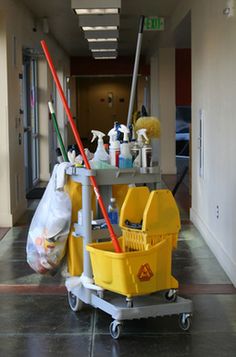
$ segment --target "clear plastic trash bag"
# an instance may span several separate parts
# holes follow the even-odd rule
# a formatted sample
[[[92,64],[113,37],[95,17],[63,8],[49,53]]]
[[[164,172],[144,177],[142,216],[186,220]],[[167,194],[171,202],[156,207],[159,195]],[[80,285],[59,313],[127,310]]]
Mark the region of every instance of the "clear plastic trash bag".
[[[57,189],[57,170],[60,165],[56,165],[54,169],[51,177],[44,194],[36,210],[30,225],[27,240],[26,250],[28,263],[32,269],[41,274],[45,274],[49,272],[54,272],[59,266],[66,251],[66,245],[71,223],[71,213],[72,209],[69,194],[62,189]]]

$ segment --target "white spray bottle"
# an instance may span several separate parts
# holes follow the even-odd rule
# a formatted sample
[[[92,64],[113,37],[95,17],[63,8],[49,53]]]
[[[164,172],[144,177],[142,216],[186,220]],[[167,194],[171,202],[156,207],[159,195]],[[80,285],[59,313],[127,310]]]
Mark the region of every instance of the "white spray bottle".
[[[145,132],[144,139],[145,137],[145,142],[141,149],[142,153],[142,168],[146,169],[145,170],[146,172],[147,168],[148,168],[152,166],[152,147],[149,142],[149,140]]]
[[[131,152],[133,159],[133,166],[136,167],[141,167],[142,165],[142,148],[144,144],[143,139],[144,137],[144,140],[148,140],[146,133],[147,130],[145,128],[137,130],[137,141],[133,147]]]
[[[109,145],[109,150],[110,164],[113,166],[119,167],[119,161],[120,147],[120,143],[117,139],[117,130],[114,128],[112,128],[108,133],[109,138],[110,136]]]
[[[130,152],[129,142],[128,138],[129,130],[125,125],[121,124],[119,129],[123,134],[124,135],[122,144],[120,144],[119,166],[121,168],[131,168],[133,167],[132,160],[132,156]]]
[[[93,160],[96,162],[96,161],[100,161],[104,162],[109,163],[109,156],[104,147],[103,137],[106,135],[100,131],[96,130],[92,130],[93,137],[91,141],[92,143],[97,137],[98,139],[98,143],[96,151],[95,151]]]

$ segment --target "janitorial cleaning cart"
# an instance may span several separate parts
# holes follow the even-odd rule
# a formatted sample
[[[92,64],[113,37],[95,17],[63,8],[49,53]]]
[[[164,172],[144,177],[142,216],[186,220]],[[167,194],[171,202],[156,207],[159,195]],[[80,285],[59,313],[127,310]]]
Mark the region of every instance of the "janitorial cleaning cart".
[[[177,314],[179,318],[180,327],[185,330],[189,330],[192,310],[192,301],[177,296],[178,283],[171,273],[172,250],[176,247],[180,225],[179,212],[171,192],[165,189],[156,189],[153,185],[160,186],[160,176],[159,171],[147,174],[140,173],[138,169],[122,170],[118,169],[110,170],[91,170],[75,168],[69,168],[67,173],[72,176],[73,180],[82,184],[82,205],[83,225],[75,224],[74,239],[83,239],[83,271],[80,277],[68,278],[67,283],[69,305],[74,312],[81,309],[84,302],[109,314],[114,319],[110,325],[110,333],[113,338],[119,338],[122,325],[125,320],[129,320]],[[120,225],[121,231],[119,242],[122,249],[121,253],[115,253],[112,242],[107,240],[109,233],[107,229],[93,230],[91,223],[91,185],[89,175],[94,175],[99,186],[104,193],[104,197],[108,197],[112,185],[128,183],[138,185],[129,188],[120,212]],[[114,229],[119,235],[119,227],[114,225]],[[154,189],[150,193],[148,186]]]
[[[80,259],[84,261],[78,274],[72,274],[66,281],[69,304],[73,311],[79,311],[84,302],[109,314],[113,319],[110,325],[110,334],[115,339],[120,336],[121,326],[125,320],[129,320],[170,315],[179,315],[180,327],[184,330],[189,330],[192,311],[192,301],[177,296],[178,282],[172,275],[172,250],[176,247],[180,224],[179,213],[174,199],[170,191],[161,189],[159,167],[136,168],[92,169],[84,151],[82,143],[50,56],[45,41],[40,41],[57,87],[86,168],[70,167],[67,172],[75,182],[80,183],[82,187],[82,224],[76,223],[72,238],[79,241]],[[126,196],[120,212],[120,225],[111,225],[106,209],[109,200],[112,195],[112,186],[122,184],[131,185]],[[98,203],[97,212],[101,211],[108,229],[92,229],[91,196],[92,187]],[[142,17],[138,41],[127,126],[130,122],[134,98],[144,17]],[[74,265],[78,262],[75,258]]]

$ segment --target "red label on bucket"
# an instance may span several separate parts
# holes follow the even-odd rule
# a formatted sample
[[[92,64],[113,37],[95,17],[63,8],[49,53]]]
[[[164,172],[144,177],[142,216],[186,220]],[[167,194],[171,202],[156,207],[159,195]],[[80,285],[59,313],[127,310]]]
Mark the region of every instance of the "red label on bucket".
[[[152,277],[154,275],[148,263],[145,264],[141,266],[137,275],[140,281],[149,281]]]

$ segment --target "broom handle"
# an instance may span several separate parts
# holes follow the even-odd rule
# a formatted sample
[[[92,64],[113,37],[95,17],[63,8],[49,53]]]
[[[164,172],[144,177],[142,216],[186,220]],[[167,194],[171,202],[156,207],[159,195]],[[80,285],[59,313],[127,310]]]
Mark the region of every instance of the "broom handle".
[[[51,114],[53,120],[53,124],[57,135],[58,141],[60,146],[64,161],[66,162],[70,161],[68,159],[68,156],[66,152],[64,144],[62,139],[58,125],[58,124],[55,112],[53,106],[52,102],[49,101],[48,104],[49,110]]]
[[[84,162],[87,169],[91,170],[91,167],[85,153],[83,145],[79,134],[75,124],[73,120],[72,115],[59,80],[54,66],[50,55],[45,41],[42,39],[41,44],[50,69],[54,80],[60,95],[64,108],[69,120],[76,142],[78,146]],[[107,225],[110,235],[116,253],[122,252],[121,248],[112,226],[109,218],[102,198],[99,191],[97,183],[94,176],[90,176],[90,180],[92,185],[103,215]]]
[[[139,23],[139,29],[137,43],[136,50],[134,67],[133,72],[131,89],[129,105],[127,120],[127,123],[126,125],[128,128],[131,123],[132,125],[132,117],[134,105],[134,102],[136,94],[137,78],[138,74],[139,64],[141,49],[143,33],[143,31],[145,16],[140,16]]]

